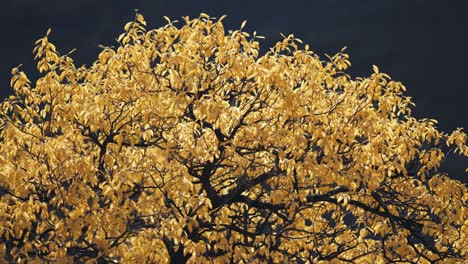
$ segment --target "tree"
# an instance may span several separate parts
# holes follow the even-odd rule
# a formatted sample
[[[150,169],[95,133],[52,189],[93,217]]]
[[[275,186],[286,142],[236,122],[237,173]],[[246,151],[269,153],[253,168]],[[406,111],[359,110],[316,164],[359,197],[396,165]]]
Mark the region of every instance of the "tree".
[[[91,67],[76,67],[69,55],[60,55],[46,36],[38,40],[34,51],[42,77],[32,86],[25,73],[15,67],[11,83],[15,93],[1,103],[0,186],[0,253],[4,261],[33,262],[57,261],[96,262],[199,263],[211,260],[215,263],[314,263],[322,261],[375,263],[398,262],[426,263],[439,262],[461,262],[467,257],[467,187],[438,170],[446,154],[452,150],[468,157],[467,136],[460,129],[448,134],[439,131],[432,119],[418,120],[411,116],[411,99],[404,95],[405,87],[374,67],[371,77],[352,79],[345,71],[350,64],[344,50],[323,61],[292,35],[286,37],[263,55],[259,55],[259,36],[238,30],[226,34],[221,21],[204,14],[195,19],[184,18],[185,24],[179,28],[171,21],[160,29],[146,30],[144,16],[137,14],[135,20],[126,24],[117,48],[105,47]]]

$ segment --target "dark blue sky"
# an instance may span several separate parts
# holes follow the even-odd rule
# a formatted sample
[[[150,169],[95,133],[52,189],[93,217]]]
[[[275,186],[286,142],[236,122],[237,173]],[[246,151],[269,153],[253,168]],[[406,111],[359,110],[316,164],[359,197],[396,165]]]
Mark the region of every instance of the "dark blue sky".
[[[36,77],[32,53],[34,41],[43,35],[49,27],[53,29],[52,40],[63,54],[76,47],[74,57],[78,64],[91,64],[99,51],[98,44],[115,45],[114,39],[122,32],[123,25],[134,17],[134,9],[139,9],[148,21],[150,27],[161,27],[165,22],[162,16],[166,15],[175,20],[185,15],[193,17],[203,12],[216,17],[226,14],[225,27],[237,29],[243,20],[248,20],[246,31],[255,31],[268,38],[262,43],[267,47],[280,39],[280,32],[287,34],[293,33],[311,46],[312,50],[320,54],[327,53],[332,54],[347,46],[353,65],[350,72],[354,76],[367,76],[371,71],[372,64],[378,65],[381,70],[405,84],[416,105],[414,112],[417,117],[427,117],[439,120],[439,127],[446,131],[461,127],[468,127],[468,86],[466,81],[468,58],[468,18],[464,0],[445,1],[425,0],[292,0],[288,1],[240,0],[186,0],[182,1],[138,0],[78,0],[74,1],[44,0],[3,0],[0,6],[2,33],[0,44],[0,84],[2,98],[9,93],[10,69],[22,63],[28,76]],[[453,169],[468,166],[459,159],[452,158],[447,165]]]

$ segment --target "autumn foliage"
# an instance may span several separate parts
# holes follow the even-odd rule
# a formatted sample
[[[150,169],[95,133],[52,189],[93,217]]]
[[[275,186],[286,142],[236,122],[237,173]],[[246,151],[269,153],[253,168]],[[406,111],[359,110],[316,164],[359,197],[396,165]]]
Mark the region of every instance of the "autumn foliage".
[[[418,120],[411,116],[411,99],[404,95],[405,87],[374,67],[372,75],[366,78],[352,78],[344,71],[351,65],[344,51],[323,60],[291,34],[262,55],[259,50],[259,36],[240,30],[226,32],[220,19],[210,18],[206,13],[195,19],[184,18],[185,23],[170,21],[162,28],[147,31],[145,19],[138,13],[135,20],[127,24],[117,47],[105,47],[91,66],[76,67],[69,55],[61,55],[46,36],[38,40],[34,51],[42,77],[33,84],[19,68],[13,69],[12,86],[15,93],[0,104],[0,256],[3,261],[11,262],[168,263],[300,263],[334,262],[385,263],[392,261],[420,263],[443,262],[462,262],[467,256],[468,235],[467,190],[463,184],[448,177],[439,168],[449,150],[468,157],[467,136],[460,130],[449,133],[440,132],[432,119]]]

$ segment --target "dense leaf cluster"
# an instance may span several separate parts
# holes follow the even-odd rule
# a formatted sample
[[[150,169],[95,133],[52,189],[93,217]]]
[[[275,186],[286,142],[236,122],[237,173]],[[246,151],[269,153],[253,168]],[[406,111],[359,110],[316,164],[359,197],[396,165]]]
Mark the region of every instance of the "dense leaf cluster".
[[[239,30],[226,32],[221,21],[203,14],[195,19],[184,18],[185,24],[178,28],[173,20],[161,28],[147,31],[145,19],[138,13],[135,20],[126,25],[117,48],[105,47],[90,67],[76,67],[69,55],[60,55],[47,36],[38,40],[34,50],[42,77],[33,84],[20,69],[13,69],[13,96],[1,103],[0,184],[0,256],[4,261],[36,263],[48,261],[161,263],[168,262],[261,263],[352,262],[369,263],[404,262],[421,263],[463,261],[467,253],[467,191],[464,185],[447,177],[438,170],[447,152],[454,150],[468,157],[467,136],[460,129],[449,134],[438,131],[433,120],[417,120],[410,115],[411,100],[404,95],[405,87],[374,67],[372,76],[352,79],[345,71],[350,65],[345,50],[323,61],[292,35],[286,37],[263,55],[259,55],[259,36]]]

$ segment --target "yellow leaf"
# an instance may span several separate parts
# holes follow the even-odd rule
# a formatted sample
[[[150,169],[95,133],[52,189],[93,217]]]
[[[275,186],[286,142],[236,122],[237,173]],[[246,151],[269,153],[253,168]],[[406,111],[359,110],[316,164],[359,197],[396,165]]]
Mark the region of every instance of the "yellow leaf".
[[[137,21],[141,23],[141,24],[146,26],[146,22],[143,16],[144,15],[142,15],[138,13],[136,15]]]
[[[377,74],[379,73],[379,70],[377,66],[375,65],[371,66],[373,67],[373,71]]]
[[[246,26],[247,20],[244,20],[241,25],[240,28],[241,30]]]

